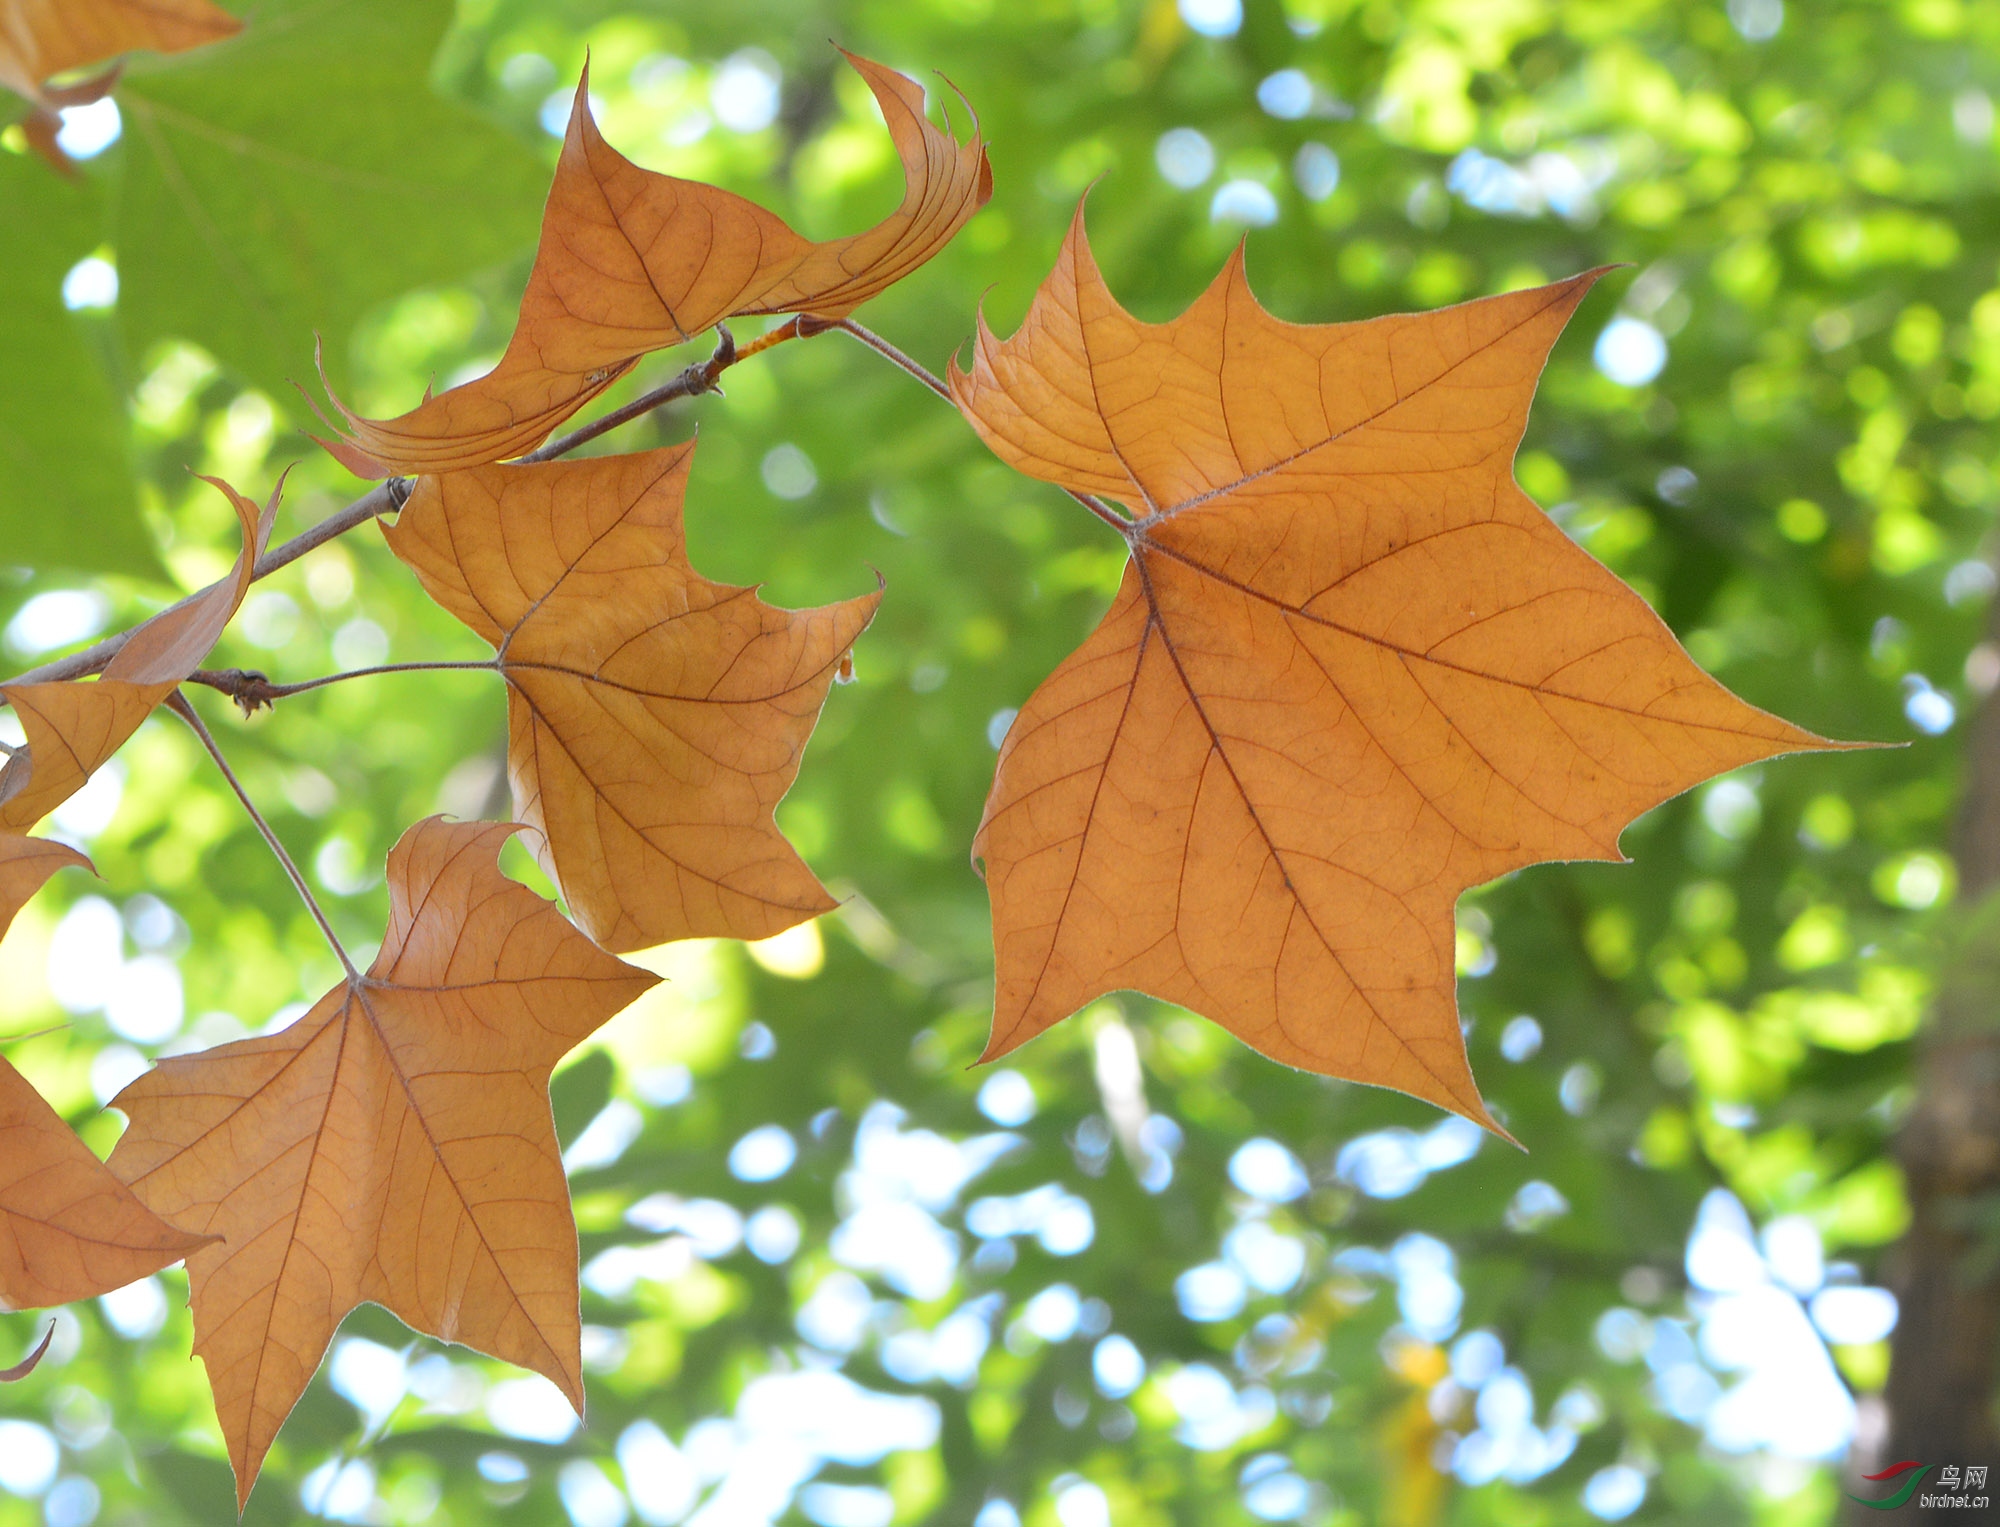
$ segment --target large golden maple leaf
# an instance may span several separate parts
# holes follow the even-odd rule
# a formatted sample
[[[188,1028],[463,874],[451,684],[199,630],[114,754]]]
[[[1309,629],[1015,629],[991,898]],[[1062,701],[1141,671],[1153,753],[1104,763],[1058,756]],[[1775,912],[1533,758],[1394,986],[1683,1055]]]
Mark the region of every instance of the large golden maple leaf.
[[[1019,332],[1003,344],[981,323],[973,369],[950,376],[954,399],[996,454],[1025,473],[1127,505],[1130,563],[1104,622],[1028,700],[1007,735],[975,850],[988,867],[998,988],[989,1058],[1004,1054],[1104,992],[1134,989],[1206,1014],[1273,1058],[1313,1071],[1399,1089],[1497,1129],[1470,1074],[1455,1000],[1454,905],[1464,889],[1541,860],[1619,860],[1618,833],[1639,813],[1715,774],[1774,754],[1833,745],[1741,701],[1700,670],[1643,600],[1565,536],[1513,481],[1512,462],[1549,348],[1601,272],[1429,313],[1334,325],[1290,325],[1265,312],[1247,285],[1240,251],[1188,312],[1164,325],[1140,322],[1116,304],[1090,254],[1080,212]]]

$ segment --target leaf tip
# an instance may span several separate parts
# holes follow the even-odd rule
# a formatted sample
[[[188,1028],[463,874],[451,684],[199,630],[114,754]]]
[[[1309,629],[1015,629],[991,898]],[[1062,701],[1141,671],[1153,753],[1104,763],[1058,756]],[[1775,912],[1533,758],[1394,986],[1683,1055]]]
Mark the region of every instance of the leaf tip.
[[[1614,262],[1597,266],[1578,273],[1553,285],[1575,292],[1575,302],[1580,303],[1601,280],[1614,272],[1636,268],[1633,262]]]
[[[1426,1099],[1482,1128],[1500,1140],[1526,1155],[1529,1149],[1508,1130],[1478,1091],[1476,1084],[1472,1084],[1470,1101],[1455,1093],[1448,1096],[1431,1096]],[[1466,1080],[1470,1083],[1469,1072]]]
[[[347,438],[302,384],[294,381],[290,384],[297,390],[316,418],[325,426],[333,438],[329,439],[310,433],[308,437],[354,475],[364,480],[379,480],[391,475],[388,467]],[[321,386],[334,409],[352,426],[358,418],[340,399],[324,369],[322,339],[315,334],[314,361]]]
[[[74,183],[80,180],[80,173],[75,162],[62,148],[58,136],[61,120],[58,114],[36,106],[19,124],[30,148],[47,166],[64,179]]]
[[[986,1066],[1007,1056],[1042,1031],[1018,1016],[1003,1034],[999,1009],[997,1003],[987,1044],[970,1069]]]
[[[331,440],[312,434],[311,439],[353,475],[365,481],[379,481],[392,475],[389,466],[347,442],[336,438]]]
[[[50,1348],[57,1324],[52,1318],[39,1343],[19,1363],[0,1371],[0,1383],[13,1383],[21,1381],[34,1372]]]
[[[587,50],[572,101],[572,107],[564,135],[563,154],[567,155],[573,147],[587,152],[594,145],[602,145],[603,141],[590,106],[589,82],[590,76],[590,58]]]

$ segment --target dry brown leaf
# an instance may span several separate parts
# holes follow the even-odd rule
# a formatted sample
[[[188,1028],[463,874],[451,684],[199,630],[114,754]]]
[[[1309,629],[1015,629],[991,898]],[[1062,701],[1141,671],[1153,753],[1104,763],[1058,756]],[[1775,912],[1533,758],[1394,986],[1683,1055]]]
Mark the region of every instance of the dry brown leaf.
[[[1059,261],[1016,336],[1002,344],[981,324],[973,370],[951,374],[958,405],[1000,457],[1028,474],[1129,505],[1131,562],[1104,622],[1032,696],[1007,735],[975,850],[988,865],[999,976],[989,1059],[1006,1053],[1104,992],[1132,988],[1207,1015],[1272,1057],[1309,1070],[1400,1089],[1492,1127],[1468,1066],[1455,1003],[1454,906],[1462,890],[1540,860],[1620,860],[1619,832],[1642,811],[1721,771],[1787,751],[1834,746],[1740,701],[1698,669],[1646,603],[1562,534],[1514,482],[1511,464],[1549,347],[1601,272],[1435,312],[1316,327],[1279,322],[1250,293],[1239,252],[1189,311],[1165,325],[1139,322],[1115,303],[1090,255],[1079,210]]]
[[[57,75],[141,49],[167,53],[184,51],[235,35],[242,23],[206,0],[0,0],[0,85],[42,106],[74,105],[97,98],[108,89],[116,70],[101,75],[82,90],[45,89],[45,82]]]
[[[905,171],[906,191],[900,208],[867,232],[824,242],[809,241],[757,205],[718,188],[639,169],[603,141],[589,112],[587,73],[579,85],[516,330],[498,366],[485,377],[428,399],[414,411],[384,422],[360,418],[337,403],[349,433],[327,448],[363,477],[464,469],[524,454],[650,350],[681,344],[730,316],[784,313],[840,318],[929,260],[991,196],[991,172],[978,135],[962,146],[927,120],[921,86],[897,72],[847,53],[876,96]]]
[[[0,1058],[0,1308],[33,1309],[97,1297],[178,1261],[205,1239],[176,1230],[132,1196],[8,1061]],[[47,878],[70,864],[90,868],[90,860],[67,844],[0,830],[0,938]],[[45,1336],[37,1350],[0,1374],[0,1383],[11,1383],[33,1372],[49,1345]]]
[[[24,685],[1,691],[20,714],[29,741],[0,769],[0,935],[51,874],[68,865],[90,866],[83,855],[65,845],[24,835],[41,817],[75,792],[174,686],[164,679],[183,661],[190,672],[238,605],[261,542],[257,507],[226,488],[244,518],[246,548],[234,576],[137,629],[104,678],[95,682]],[[171,1264],[210,1238],[178,1231],[153,1215],[113,1176],[11,1065],[0,1059],[0,1303],[13,1309],[61,1304],[105,1293]]]
[[[38,1344],[18,1363],[0,1371],[0,1383],[12,1383],[21,1381],[33,1373],[50,1348],[55,1330],[55,1322],[51,1320]]]
[[[178,1260],[206,1240],[176,1230],[152,1214],[113,1176],[17,1070],[0,1058],[0,1307],[12,1309],[55,1306],[107,1293]],[[91,867],[85,856],[64,844],[0,831],[0,938],[4,936],[18,912],[52,874],[67,866]],[[0,1372],[0,1382],[13,1382],[33,1371],[47,1345],[47,1341],[20,1364]]]
[[[131,736],[173,686],[145,686],[103,679],[15,685],[0,689],[0,696],[14,707],[28,744],[11,755],[0,773],[0,832],[25,832],[75,793]]]
[[[205,1362],[243,1502],[278,1429],[311,1378],[343,1316],[363,1302],[379,1303],[416,1329],[546,1374],[582,1410],[577,1242],[547,1090],[558,1059],[658,980],[594,948],[549,903],[499,873],[498,851],[516,827],[432,818],[409,829],[387,860],[392,915],[382,950],[368,973],[338,987],[286,1030],[163,1061],[113,1100],[132,1119],[109,1164],[153,1210],[181,1225],[225,1238],[189,1256],[196,1352]]]
[[[73,865],[91,869],[88,859],[76,850],[58,842],[0,832],[0,939],[4,937],[14,918],[26,903],[56,871]]]
[[[582,927],[604,947],[624,952],[691,936],[768,937],[835,905],[777,828],[772,813],[790,784],[837,669],[875,613],[880,591],[814,609],[785,612],[761,601],[754,590],[707,581],[688,562],[682,514],[692,444],[644,453],[533,466],[493,466],[421,480],[387,539],[432,597],[497,649],[496,665],[509,684],[510,772],[517,818],[530,825],[538,857]]]
[[[12,1309],[50,1307],[102,1295],[161,1269],[209,1242],[209,1237],[182,1231],[158,1218],[90,1151],[25,1078],[6,1059],[0,1057],[0,1307]]]
[[[59,140],[63,120],[58,111],[37,106],[19,122],[28,149],[64,178],[74,181],[79,173],[75,162],[62,147]],[[108,84],[108,80],[92,83],[90,94],[95,95],[98,83]]]
[[[23,833],[76,792],[204,658],[247,594],[283,492],[282,478],[263,509],[219,479],[204,478],[231,500],[243,531],[243,548],[229,576],[135,628],[97,680],[16,684],[0,688],[0,698],[13,706],[27,735],[27,746],[13,753],[0,773],[0,834]]]
[[[89,862],[66,845],[25,836],[40,818],[69,798],[200,661],[242,601],[279,500],[276,490],[264,512],[223,483],[215,482],[237,508],[245,545],[231,576],[138,627],[98,681],[15,685],[0,691],[20,716],[28,740],[0,770],[0,935],[20,909],[56,869]],[[178,1230],[156,1217],[94,1156],[17,1071],[0,1059],[0,1303],[13,1308],[61,1304],[106,1293],[175,1261],[213,1238]]]
[[[56,1306],[109,1292],[178,1260],[205,1239],[175,1230],[140,1204],[11,1065],[0,1058],[0,1308]],[[70,865],[91,868],[85,855],[61,843],[0,830],[0,938],[4,936],[18,912],[55,872]],[[47,1343],[27,1359],[0,1374],[0,1382],[16,1381],[34,1369]]]

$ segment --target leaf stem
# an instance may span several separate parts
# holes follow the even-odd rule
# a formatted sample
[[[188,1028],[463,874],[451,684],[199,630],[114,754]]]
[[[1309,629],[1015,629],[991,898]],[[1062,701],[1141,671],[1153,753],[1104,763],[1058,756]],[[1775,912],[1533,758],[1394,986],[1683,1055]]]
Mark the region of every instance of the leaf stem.
[[[285,872],[352,982],[359,982],[360,976],[296,864],[235,774],[212,736],[182,691],[176,689],[164,703],[188,724],[209,754]]]
[[[847,317],[834,325],[854,337],[921,382],[941,398],[951,402],[950,390],[945,382],[921,363],[886,339]]]
[[[10,1044],[37,1039],[72,1029],[73,1025],[68,1019],[36,1030],[0,1035],[0,1044]]]
[[[738,362],[792,339],[814,337],[837,326],[832,321],[801,314],[770,330],[744,347],[734,358]]]
[[[946,383],[921,363],[881,336],[849,318],[840,320],[833,326],[847,333],[906,372],[947,402],[955,402]],[[1063,491],[1095,516],[1116,530],[1129,541],[1133,532],[1133,521],[1102,500],[1065,487]]]
[[[447,670],[492,670],[497,666],[496,659],[453,661],[416,661],[376,665],[322,676],[289,684],[274,684],[262,672],[241,669],[195,670],[186,681],[214,689],[228,696],[248,715],[281,699],[344,681],[392,673]]]
[[[1129,542],[1140,532],[1132,519],[1101,499],[1064,487],[1062,491],[1116,531]]]

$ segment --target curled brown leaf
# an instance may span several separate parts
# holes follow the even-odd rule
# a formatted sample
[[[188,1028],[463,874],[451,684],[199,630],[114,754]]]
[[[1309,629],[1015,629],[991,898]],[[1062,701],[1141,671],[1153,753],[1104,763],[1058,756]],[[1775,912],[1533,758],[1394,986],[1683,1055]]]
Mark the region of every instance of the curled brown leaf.
[[[0,832],[23,833],[74,793],[134,733],[142,722],[200,663],[242,603],[268,537],[283,490],[282,478],[262,509],[221,479],[203,478],[227,497],[238,516],[244,546],[228,576],[136,628],[96,681],[60,681],[0,686],[0,696],[17,711],[28,744],[10,755],[0,773]]]
[[[54,873],[68,866],[91,867],[85,856],[69,846],[53,841],[9,833],[0,833],[0,938],[4,936],[18,912]]]
[[[242,23],[206,0],[0,0],[0,85],[45,108],[81,104],[107,93],[117,70],[104,71],[81,87],[51,88],[45,83],[53,77],[137,50],[175,53],[221,40],[238,32]]]
[[[891,69],[847,53],[879,103],[905,172],[906,192],[898,210],[864,233],[822,242],[806,240],[772,213],[719,188],[642,170],[604,142],[589,111],[587,72],[579,84],[517,327],[499,364],[487,376],[444,392],[394,420],[362,419],[335,401],[348,430],[326,447],[356,474],[434,473],[478,466],[524,454],[650,351],[682,343],[731,316],[788,313],[840,318],[932,258],[991,196],[991,170],[977,132],[962,145],[927,120],[922,87]]]

